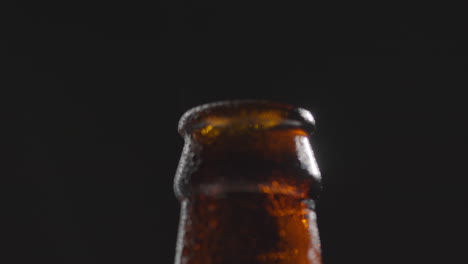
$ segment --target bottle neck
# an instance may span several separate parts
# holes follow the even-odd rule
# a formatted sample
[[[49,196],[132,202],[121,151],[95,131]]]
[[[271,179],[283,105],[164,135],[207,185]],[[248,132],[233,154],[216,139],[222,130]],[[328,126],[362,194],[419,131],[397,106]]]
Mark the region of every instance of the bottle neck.
[[[267,193],[227,193],[222,196],[199,196],[182,200],[182,206],[175,264],[217,264],[260,263],[293,264],[321,264],[320,244],[314,210],[304,202],[295,197],[286,195]]]
[[[233,101],[215,103],[196,107],[184,114],[179,123],[179,132],[184,138],[185,144],[174,182],[174,188],[176,195],[182,204],[182,208],[175,264],[321,264],[320,246],[314,210],[306,203],[307,199],[316,199],[320,189],[320,174],[308,138],[315,129],[315,123],[311,114],[306,110],[278,103],[262,101]]]

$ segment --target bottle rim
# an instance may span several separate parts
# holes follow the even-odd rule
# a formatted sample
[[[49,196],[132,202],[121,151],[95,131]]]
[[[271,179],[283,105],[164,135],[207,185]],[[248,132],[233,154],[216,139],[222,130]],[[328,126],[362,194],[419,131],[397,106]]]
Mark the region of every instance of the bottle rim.
[[[310,135],[316,131],[315,120],[311,112],[303,108],[290,105],[274,101],[266,100],[261,100],[245,99],[243,100],[231,100],[217,101],[196,106],[186,111],[179,120],[178,127],[178,132],[183,136],[189,134],[198,129],[202,129],[208,125],[213,125],[213,117],[223,121],[223,124],[229,123],[231,120],[236,119],[236,121],[250,120],[253,116],[257,117],[262,116],[261,120],[257,118],[256,121],[261,124],[262,123],[272,121],[268,119],[274,118],[280,120],[273,126],[278,127],[297,128],[302,129]],[[217,122],[216,125],[220,125],[222,122]],[[268,113],[275,113],[273,115]]]

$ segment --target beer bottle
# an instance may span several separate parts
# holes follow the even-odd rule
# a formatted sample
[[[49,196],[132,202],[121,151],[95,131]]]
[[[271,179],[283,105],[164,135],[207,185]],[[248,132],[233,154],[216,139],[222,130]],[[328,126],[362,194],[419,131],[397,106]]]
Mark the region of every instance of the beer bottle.
[[[186,112],[180,120],[178,130],[185,142],[174,183],[175,194],[182,204],[176,250],[175,264],[254,264],[258,263],[293,264],[321,264],[320,244],[314,208],[314,203],[320,189],[320,174],[309,141],[309,135],[314,131],[315,125],[313,117],[307,110],[276,102],[249,100],[217,102],[196,107]]]

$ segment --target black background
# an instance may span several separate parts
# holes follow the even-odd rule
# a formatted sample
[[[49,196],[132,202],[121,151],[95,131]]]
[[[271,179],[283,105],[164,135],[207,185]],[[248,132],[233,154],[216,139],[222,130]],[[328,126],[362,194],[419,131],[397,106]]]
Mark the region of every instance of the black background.
[[[0,254],[9,263],[173,263],[179,208],[172,190],[172,183],[183,142],[176,131],[178,118],[190,107],[211,101],[248,98],[277,100],[311,109],[317,121],[318,131],[311,139],[324,180],[324,188],[317,207],[325,263],[464,263],[466,239],[466,133],[465,96],[462,92],[468,86],[465,36],[468,24],[463,6],[433,5],[362,4],[349,0],[347,4],[314,1],[250,2],[201,0],[197,1],[155,1],[135,2],[67,1],[3,2],[1,9],[2,26],[0,48],[2,123],[2,185],[5,204],[2,209],[4,245]]]

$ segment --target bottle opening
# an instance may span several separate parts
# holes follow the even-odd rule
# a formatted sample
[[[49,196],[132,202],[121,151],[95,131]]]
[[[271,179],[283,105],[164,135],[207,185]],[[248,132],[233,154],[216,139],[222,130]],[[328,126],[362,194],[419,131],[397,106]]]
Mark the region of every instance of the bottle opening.
[[[262,100],[236,100],[234,101],[223,101],[206,104],[188,110],[180,119],[178,129],[179,133],[183,136],[196,132],[201,135],[212,136],[218,134],[222,130],[226,129],[239,131],[272,129],[277,128],[294,128],[303,130],[310,135],[315,131],[315,121],[312,115],[308,110],[277,102]]]

